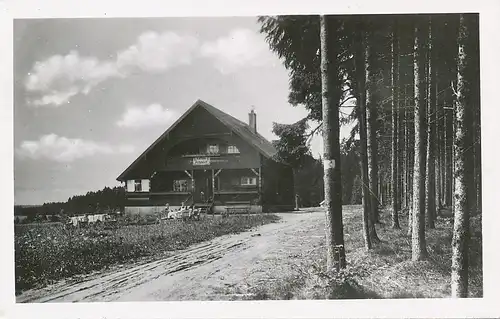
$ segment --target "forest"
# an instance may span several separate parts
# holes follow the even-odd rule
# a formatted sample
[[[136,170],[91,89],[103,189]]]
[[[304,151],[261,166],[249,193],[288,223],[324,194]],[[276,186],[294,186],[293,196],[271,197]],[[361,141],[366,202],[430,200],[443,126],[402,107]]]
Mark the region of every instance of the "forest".
[[[354,143],[359,160],[363,212],[363,236],[366,249],[371,250],[379,241],[377,230],[383,202],[390,201],[392,227],[399,230],[401,213],[407,212],[413,262],[424,260],[429,256],[426,246],[426,230],[434,228],[436,219],[444,209],[450,209],[453,215],[451,290],[454,297],[467,297],[469,227],[470,217],[481,215],[481,144],[479,54],[479,14],[434,14],[427,15],[280,16],[261,16],[258,20],[271,50],[279,57],[289,72],[289,101],[291,105],[305,107],[308,112],[307,117],[291,125],[275,124],[275,132],[280,138],[278,145],[284,160],[297,167],[307,150],[307,143],[312,134],[322,134],[324,151],[322,156],[327,228],[327,265],[330,270],[344,268],[346,263],[342,217],[343,191],[345,184],[341,150]],[[349,139],[340,142],[340,126],[347,123],[355,123]],[[343,106],[352,106],[352,111],[344,117]]]
[[[23,215],[28,217],[28,221],[33,219],[38,215],[75,215],[81,213],[92,213],[100,211],[105,212],[119,210],[123,210],[125,202],[125,188],[116,186],[112,188],[108,187],[104,187],[102,190],[94,191],[89,191],[83,195],[76,195],[71,197],[65,202],[47,202],[42,205],[24,206],[18,205],[14,207],[14,212],[15,216]]]

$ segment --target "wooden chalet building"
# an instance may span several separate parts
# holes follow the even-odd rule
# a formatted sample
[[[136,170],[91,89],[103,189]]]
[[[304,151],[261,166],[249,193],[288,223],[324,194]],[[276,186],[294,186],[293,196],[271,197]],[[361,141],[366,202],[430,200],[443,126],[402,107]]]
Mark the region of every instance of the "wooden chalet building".
[[[126,213],[155,213],[163,209],[166,204],[175,209],[183,204],[201,207],[211,207],[212,212],[219,213],[231,208],[257,212],[292,210],[294,206],[293,185],[293,176],[291,167],[275,161],[273,157],[277,151],[270,142],[256,131],[256,113],[252,110],[249,114],[249,123],[245,123],[199,99],[169,128],[151,145],[116,179],[126,184]]]

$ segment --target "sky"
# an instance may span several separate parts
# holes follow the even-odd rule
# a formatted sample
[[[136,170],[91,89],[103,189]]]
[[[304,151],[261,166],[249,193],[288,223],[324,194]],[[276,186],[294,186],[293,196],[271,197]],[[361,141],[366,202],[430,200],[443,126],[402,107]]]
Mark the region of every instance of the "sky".
[[[304,117],[307,113],[303,107],[294,107],[288,104],[288,73],[278,58],[269,49],[254,17],[237,17],[199,18],[131,18],[19,19],[14,22],[14,204],[30,205],[53,201],[65,201],[71,196],[119,185],[115,178],[187,109],[197,100],[201,99],[246,122],[251,108],[256,110],[258,131],[268,139],[276,139],[271,131],[273,122],[292,123]],[[312,141],[312,153],[317,156],[321,151],[321,138]]]

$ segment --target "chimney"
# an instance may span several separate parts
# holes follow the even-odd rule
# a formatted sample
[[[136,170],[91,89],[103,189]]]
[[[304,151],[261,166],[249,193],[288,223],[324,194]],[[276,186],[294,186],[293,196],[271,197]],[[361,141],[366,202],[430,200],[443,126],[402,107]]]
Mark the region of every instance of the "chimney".
[[[249,121],[248,123],[253,133],[256,133],[256,113],[255,113],[253,108],[252,108],[250,113],[249,114]]]

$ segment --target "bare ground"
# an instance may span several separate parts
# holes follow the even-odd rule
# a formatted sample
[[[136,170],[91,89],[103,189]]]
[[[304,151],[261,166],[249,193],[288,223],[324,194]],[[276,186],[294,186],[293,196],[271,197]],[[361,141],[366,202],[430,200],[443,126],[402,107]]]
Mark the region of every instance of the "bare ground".
[[[245,299],[261,285],[289,277],[296,265],[309,258],[324,241],[324,212],[317,210],[307,212],[279,214],[282,219],[279,223],[268,224],[240,234],[222,236],[210,241],[198,244],[159,260],[118,266],[106,271],[87,276],[77,281],[65,281],[40,289],[29,290],[16,297],[18,302],[55,302],[134,301],[201,300],[222,300]]]

